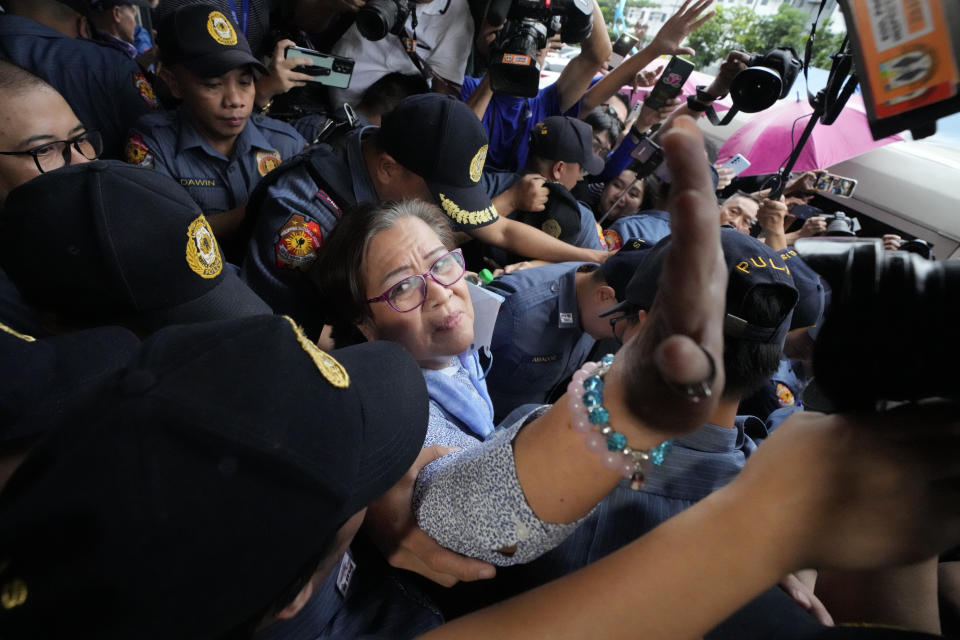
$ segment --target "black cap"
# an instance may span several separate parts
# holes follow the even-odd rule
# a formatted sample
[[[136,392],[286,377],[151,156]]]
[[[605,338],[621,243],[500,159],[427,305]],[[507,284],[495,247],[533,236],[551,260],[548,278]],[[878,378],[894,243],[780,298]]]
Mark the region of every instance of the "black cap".
[[[63,4],[65,4],[79,13],[86,15],[96,11],[103,11],[111,8],[115,6],[122,6],[129,5],[141,7],[148,9],[152,7],[150,0],[58,0]]]
[[[262,613],[314,559],[323,554],[342,523],[401,479],[422,448],[428,419],[428,400],[423,377],[414,359],[400,345],[377,341],[324,354],[282,316],[263,316],[226,322],[170,327],[150,337],[131,366],[92,392],[76,397],[70,410],[36,417],[53,420],[50,432],[13,476],[0,497],[0,593],[6,594],[0,620],[6,638],[70,637],[76,633],[96,638],[214,638]]]
[[[731,228],[721,227],[721,242],[725,261],[728,268],[728,276],[724,335],[731,338],[764,343],[782,342],[790,326],[789,320],[797,298],[797,292],[788,263],[766,245],[746,234]],[[667,236],[650,249],[628,284],[625,301],[599,315],[607,316],[619,311],[650,310],[657,291],[662,266],[671,238]],[[744,309],[754,289],[760,285],[781,289],[786,296],[792,299],[785,312],[774,326],[758,326],[743,319]]]
[[[169,66],[180,64],[200,77],[217,77],[239,67],[251,65],[265,75],[268,71],[259,60],[252,55],[250,47],[244,35],[227,15],[213,5],[192,4],[177,9],[163,16],[157,26],[157,37],[162,61]]]
[[[497,216],[487,192],[480,183],[488,149],[488,138],[481,122],[466,104],[450,96],[435,93],[412,95],[401,101],[391,112],[383,116],[379,137],[381,147],[403,166],[423,178],[434,197],[458,230],[477,227],[493,221]]]
[[[626,299],[628,285],[631,279],[645,258],[647,251],[653,248],[653,244],[642,239],[636,238],[626,241],[621,248],[609,257],[601,266],[605,281],[614,289],[617,301],[621,302]]]
[[[603,170],[605,161],[593,152],[592,140],[593,132],[591,126],[576,118],[565,116],[551,116],[534,126],[530,139],[530,152],[538,157],[554,161],[575,162],[580,164],[582,169],[589,175],[599,175]]]
[[[798,292],[798,301],[793,313],[791,324],[791,329],[797,329],[811,327],[819,324],[825,311],[826,301],[825,288],[818,274],[800,258],[794,249],[790,248],[779,252],[780,257],[785,260],[789,268]]]
[[[137,352],[140,340],[131,331],[118,327],[107,327],[38,338],[21,333],[0,322],[0,379],[5,381],[0,387],[0,448],[43,432],[44,424],[29,420],[22,420],[23,416],[35,410],[42,403],[49,408],[59,403],[65,396],[94,385],[125,367]]]
[[[98,161],[70,166],[38,176],[12,191],[6,200],[0,222],[0,263],[26,300],[41,310],[50,310],[78,324],[100,323],[134,325],[151,330],[170,324],[222,319],[272,312],[268,306],[239,278],[233,267],[225,263],[212,232],[199,207],[179,184],[167,176],[118,161]]]

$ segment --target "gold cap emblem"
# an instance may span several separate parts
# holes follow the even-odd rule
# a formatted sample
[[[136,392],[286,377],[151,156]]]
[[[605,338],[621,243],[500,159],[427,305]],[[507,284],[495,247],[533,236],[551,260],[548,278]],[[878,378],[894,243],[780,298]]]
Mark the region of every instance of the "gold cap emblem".
[[[319,371],[328,382],[335,387],[343,389],[348,388],[350,383],[349,374],[337,360],[322,350],[307,337],[299,326],[289,316],[284,316],[293,329],[297,339],[302,348],[311,358]]]
[[[237,44],[237,35],[232,25],[225,15],[218,11],[214,11],[209,14],[207,22],[207,29],[212,38],[221,45],[228,46],[233,46]]]
[[[0,589],[0,606],[7,610],[13,609],[24,604],[27,601],[28,593],[27,585],[21,579],[14,579],[5,583]]]
[[[200,215],[190,224],[187,231],[188,241],[186,247],[186,260],[188,265],[193,272],[205,279],[211,279],[216,277],[221,273],[223,264],[216,240],[210,227],[204,216]]]
[[[488,145],[483,145],[472,159],[469,169],[469,175],[471,180],[475,183],[480,181],[488,150]]]

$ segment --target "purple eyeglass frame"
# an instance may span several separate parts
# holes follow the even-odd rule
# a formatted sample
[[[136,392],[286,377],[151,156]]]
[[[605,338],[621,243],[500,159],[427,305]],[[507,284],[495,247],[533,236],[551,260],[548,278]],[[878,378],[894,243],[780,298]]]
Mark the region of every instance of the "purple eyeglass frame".
[[[379,296],[366,300],[367,304],[381,301],[385,302],[395,311],[399,313],[407,313],[415,310],[423,305],[426,300],[426,277],[428,276],[439,285],[445,287],[453,286],[463,278],[466,272],[465,262],[461,249],[457,248],[438,257],[431,265],[429,270],[422,274],[416,274],[408,276],[390,287]],[[400,284],[411,278],[419,278],[422,283],[422,290],[424,294],[420,303],[410,309],[404,310],[397,309],[389,300],[389,295],[392,290]],[[460,256],[460,263],[463,269],[461,275],[451,283],[445,284],[438,281],[432,272],[437,263],[449,256],[455,254]]]

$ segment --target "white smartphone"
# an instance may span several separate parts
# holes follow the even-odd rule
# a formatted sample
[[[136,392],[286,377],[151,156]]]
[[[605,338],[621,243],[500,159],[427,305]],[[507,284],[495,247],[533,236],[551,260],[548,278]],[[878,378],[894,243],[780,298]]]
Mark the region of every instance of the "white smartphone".
[[[747,169],[751,164],[747,158],[741,154],[737,154],[731,158],[720,167],[722,169],[731,169],[734,176],[737,176]]]

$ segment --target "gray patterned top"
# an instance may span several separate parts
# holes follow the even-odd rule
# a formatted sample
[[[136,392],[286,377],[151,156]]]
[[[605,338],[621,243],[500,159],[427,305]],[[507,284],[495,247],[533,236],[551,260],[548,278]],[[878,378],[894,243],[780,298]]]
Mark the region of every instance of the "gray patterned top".
[[[483,442],[467,432],[436,402],[431,399],[428,429],[424,447],[435,445],[457,446],[460,450],[436,460],[421,471],[415,487],[413,505],[421,528],[441,545],[456,552],[502,566],[527,563],[555,547],[581,523],[557,524],[543,522],[533,513],[524,496],[515,469],[512,442],[529,412],[506,428],[499,428]],[[454,376],[468,395],[476,393],[465,371],[457,371]],[[497,550],[514,546],[516,551],[508,555]]]

